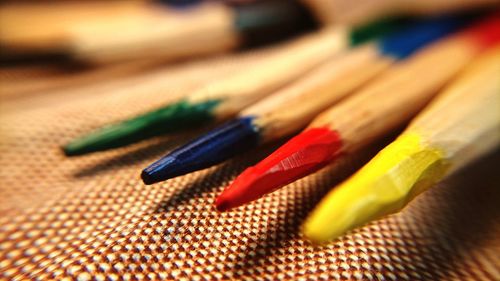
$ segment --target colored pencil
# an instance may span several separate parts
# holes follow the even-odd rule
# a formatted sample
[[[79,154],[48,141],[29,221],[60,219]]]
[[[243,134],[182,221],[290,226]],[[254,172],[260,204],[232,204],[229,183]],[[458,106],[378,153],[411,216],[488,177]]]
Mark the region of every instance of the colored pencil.
[[[68,53],[78,58],[100,62],[143,58],[156,59],[160,57],[165,59],[221,52],[244,46],[290,36],[313,26],[316,20],[324,23],[363,24],[388,15],[401,14],[421,14],[440,12],[496,4],[499,0],[437,0],[415,1],[385,0],[375,1],[327,0],[275,0],[271,1],[252,1],[243,5],[225,5],[212,1],[177,9],[156,3],[136,1],[99,1],[36,3],[6,3],[0,6],[0,45],[2,45],[2,54],[8,54],[12,51],[17,54],[44,53]]]
[[[240,47],[251,47],[281,40],[311,29],[317,26],[316,21],[306,6],[296,0],[272,0],[270,1],[255,1],[231,5],[227,5],[223,3],[209,2],[191,6],[174,12],[161,5],[150,5],[153,10],[151,19],[143,23],[131,22],[124,26],[113,26],[105,32],[85,24],[70,31],[70,52],[84,61],[109,62],[131,59],[158,58],[162,60],[196,56],[224,52]]]
[[[48,3],[22,2],[3,3],[0,7],[0,44],[2,48],[2,53],[13,51],[17,53],[43,53],[64,52],[68,44],[68,30],[83,23],[99,26],[115,25],[124,22],[137,21],[141,22],[150,17],[153,9],[148,9],[144,2],[132,1],[87,1],[83,2],[69,1],[59,1]]]
[[[308,73],[305,77],[279,91],[242,112],[238,118],[175,150],[143,171],[142,176],[144,183],[150,184],[211,166],[221,162],[241,152],[255,147],[260,144],[284,137],[306,126],[317,114],[348,94],[360,85],[388,67],[391,63],[400,58],[404,58],[423,45],[442,36],[457,28],[463,22],[457,18],[450,17],[428,20],[412,24],[407,28],[383,39],[377,44],[370,44],[357,49],[339,60],[333,60],[329,63]]]
[[[86,62],[105,63],[128,60],[146,59],[163,61],[195,56],[224,52],[240,47],[251,47],[285,39],[317,27],[316,21],[307,7],[296,0],[271,0],[269,1],[257,1],[235,4],[227,4],[220,2],[207,2],[177,10],[158,3],[150,2],[134,4],[130,3],[102,6],[107,9],[107,14],[99,11],[99,5],[58,5],[63,8],[68,7],[67,11],[59,9],[59,13],[87,13],[88,17],[70,19],[63,24],[54,21],[47,17],[49,24],[43,23],[48,29],[37,33],[33,32],[36,40],[21,41],[18,39],[28,39],[32,37],[19,35],[9,31],[5,38],[8,44],[15,48],[28,47],[31,43],[35,49],[41,47],[43,51],[48,51],[52,48]],[[97,16],[92,16],[92,10],[88,6],[95,8]],[[9,28],[16,30],[21,29],[9,23]],[[13,19],[27,20],[20,15]],[[117,17],[113,13],[113,9],[117,10]],[[35,20],[43,16],[35,15]],[[128,13],[119,13],[126,9]],[[41,39],[43,44],[38,44]],[[53,7],[56,11],[58,6]]]
[[[159,2],[163,3],[176,8],[181,8],[188,7],[192,5],[198,4],[204,0],[159,0]]]
[[[379,0],[375,1],[369,0],[359,0],[355,1],[349,0],[303,0],[314,12],[317,18],[322,20],[322,22],[333,22],[347,24],[360,24],[378,18],[394,15],[412,15],[416,16],[427,15],[425,16],[475,9],[479,9],[493,7],[499,3],[498,0],[422,0],[416,1],[394,0]]]
[[[498,110],[500,106],[500,47],[496,47],[476,61],[457,79],[446,88],[431,105],[420,114],[398,138],[375,156],[372,160],[348,180],[338,186],[323,199],[306,221],[303,231],[305,236],[316,242],[326,242],[339,236],[349,230],[385,216],[399,211],[420,194],[454,172],[481,156],[493,150],[500,145],[500,115]]]
[[[202,125],[215,120],[223,120],[233,116],[240,110],[301,75],[335,54],[346,48],[348,43],[343,28],[325,30],[318,33],[306,36],[286,45],[278,51],[268,56],[263,60],[258,60],[246,67],[220,79],[202,85],[182,100],[158,109],[101,129],[73,141],[64,147],[66,155],[77,155],[119,147],[133,143],[146,138]],[[293,67],[300,64],[302,67]]]
[[[352,45],[360,44],[372,38],[389,31],[407,21],[399,19],[388,19],[355,29],[350,32],[346,28],[341,26],[329,28],[287,44],[262,60],[256,60],[254,64],[243,68],[224,78],[205,84],[181,101],[106,127],[71,142],[63,148],[66,155],[79,155],[124,146],[154,136],[169,133],[202,125],[214,120],[223,120],[234,116],[242,109],[248,106],[300,76],[304,73]]]
[[[216,200],[216,206],[221,211],[236,207],[257,199],[264,195],[316,171],[337,160],[343,155],[355,153],[366,145],[401,125],[419,111],[444,83],[459,71],[477,54],[489,44],[484,39],[500,35],[500,21],[495,17],[490,20],[485,21],[460,34],[443,40],[425,49],[386,72],[358,92],[318,116],[305,131],[296,136],[258,164],[244,171]]]

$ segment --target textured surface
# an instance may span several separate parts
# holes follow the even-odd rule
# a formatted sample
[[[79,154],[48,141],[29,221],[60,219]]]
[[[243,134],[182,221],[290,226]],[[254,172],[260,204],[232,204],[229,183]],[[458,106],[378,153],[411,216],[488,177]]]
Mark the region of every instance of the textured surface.
[[[179,143],[193,137],[196,132],[154,139],[116,150],[69,159],[63,156],[59,146],[75,137],[112,121],[153,108],[190,89],[207,77],[206,72],[178,69],[163,76],[163,83],[174,85],[163,92],[153,91],[139,94],[133,92],[141,83],[119,83],[101,87],[105,89],[124,87],[127,91],[96,90],[96,85],[77,93],[70,91],[43,95],[39,93],[31,100],[11,100],[0,113],[0,279],[61,279],[65,277],[81,280],[98,279],[144,279],[184,277],[191,280],[225,278],[246,279],[296,279],[451,280],[498,280],[500,276],[500,211],[498,204],[500,197],[498,166],[500,154],[493,155],[421,196],[402,212],[357,230],[326,246],[313,246],[298,237],[298,230],[306,215],[329,188],[340,179],[328,170],[306,178],[248,205],[226,213],[217,213],[213,205],[215,198],[230,181],[245,168],[263,158],[274,147],[267,147],[244,154],[222,165],[151,186],[144,186],[139,178],[140,170]],[[333,169],[343,173],[362,163],[352,161]],[[210,65],[211,75],[216,75],[217,65],[230,71],[231,67],[220,63]]]

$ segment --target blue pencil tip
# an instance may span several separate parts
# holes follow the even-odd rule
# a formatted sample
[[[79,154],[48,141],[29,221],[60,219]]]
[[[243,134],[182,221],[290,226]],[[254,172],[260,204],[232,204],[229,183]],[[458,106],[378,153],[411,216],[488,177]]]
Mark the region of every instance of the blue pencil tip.
[[[258,130],[252,123],[253,117],[246,117],[233,120],[186,144],[176,149],[167,155],[152,164],[142,171],[141,176],[144,183],[148,185],[152,184],[209,167],[222,162],[241,152],[246,151],[257,146],[259,142],[259,134]]]

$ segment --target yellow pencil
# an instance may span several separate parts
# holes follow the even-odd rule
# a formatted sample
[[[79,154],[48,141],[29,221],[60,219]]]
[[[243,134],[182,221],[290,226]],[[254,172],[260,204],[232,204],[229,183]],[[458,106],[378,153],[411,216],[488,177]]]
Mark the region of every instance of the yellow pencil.
[[[500,71],[500,46],[482,56],[474,63],[412,122],[406,130],[397,139],[378,154],[364,167],[349,179],[337,187],[324,198],[306,221],[303,232],[306,237],[317,242],[325,242],[335,238],[352,229],[368,222],[399,211],[418,195],[445,177],[479,157],[491,151],[500,144]]]
[[[282,99],[273,111],[269,111],[270,106],[264,107],[266,102],[276,100],[279,96],[274,95],[243,111],[246,116],[253,116],[251,129],[260,134],[259,141],[264,142],[298,129],[302,119],[310,123],[311,117],[303,113],[314,108],[315,102],[332,106],[315,118],[306,130],[292,139],[258,164],[247,169],[221,194],[216,203],[219,210],[227,210],[259,198],[264,195],[316,171],[347,154],[354,154],[367,145],[406,123],[422,109],[443,86],[468,64],[471,60],[482,52],[484,47],[484,37],[500,36],[500,30],[495,29],[500,23],[495,17],[479,21],[460,33],[441,40],[418,51],[404,60],[393,63],[391,68],[381,74],[359,90],[338,103],[327,102],[329,98],[338,97],[349,81],[370,70],[370,64],[366,63],[353,70],[359,73],[338,77],[330,75],[336,85],[325,88],[327,92],[313,91],[321,95],[314,96],[302,95],[294,107],[293,99],[281,92]],[[448,21],[432,21],[422,27],[425,34],[429,35],[429,29],[436,33],[438,26]],[[210,149],[215,149],[215,144],[205,141],[197,143],[209,144]],[[385,54],[383,62],[392,61]],[[404,40],[420,37],[403,36]],[[201,162],[201,156],[196,158],[197,164]],[[409,34],[402,29],[401,34]],[[415,29],[412,35],[418,34]],[[400,47],[404,44],[393,44]],[[327,69],[321,72],[328,73]]]

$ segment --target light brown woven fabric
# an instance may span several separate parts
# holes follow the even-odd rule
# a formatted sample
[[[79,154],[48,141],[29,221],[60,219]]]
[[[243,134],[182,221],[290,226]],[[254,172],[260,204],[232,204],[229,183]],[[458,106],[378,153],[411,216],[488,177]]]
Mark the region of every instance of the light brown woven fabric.
[[[270,152],[273,145],[244,154],[219,166],[150,186],[144,186],[139,179],[141,169],[177,145],[196,135],[199,131],[152,139],[126,148],[75,158],[66,158],[61,154],[60,145],[99,126],[161,105],[209,79],[223,75],[243,65],[243,61],[218,59],[202,64],[160,70],[157,75],[122,80],[44,95],[39,93],[29,101],[25,99],[4,104],[0,119],[0,279],[22,279],[135,280],[168,279],[202,280],[225,279],[269,280],[285,279],[302,280],[500,280],[500,270],[500,177],[498,173],[499,153],[478,163],[421,196],[402,212],[359,229],[326,246],[315,246],[300,238],[299,229],[305,217],[326,191],[376,151],[372,149],[357,160],[351,160],[294,183],[256,202],[227,213],[218,213],[213,206],[214,198],[238,173]],[[148,90],[154,83],[171,86],[158,90]]]

